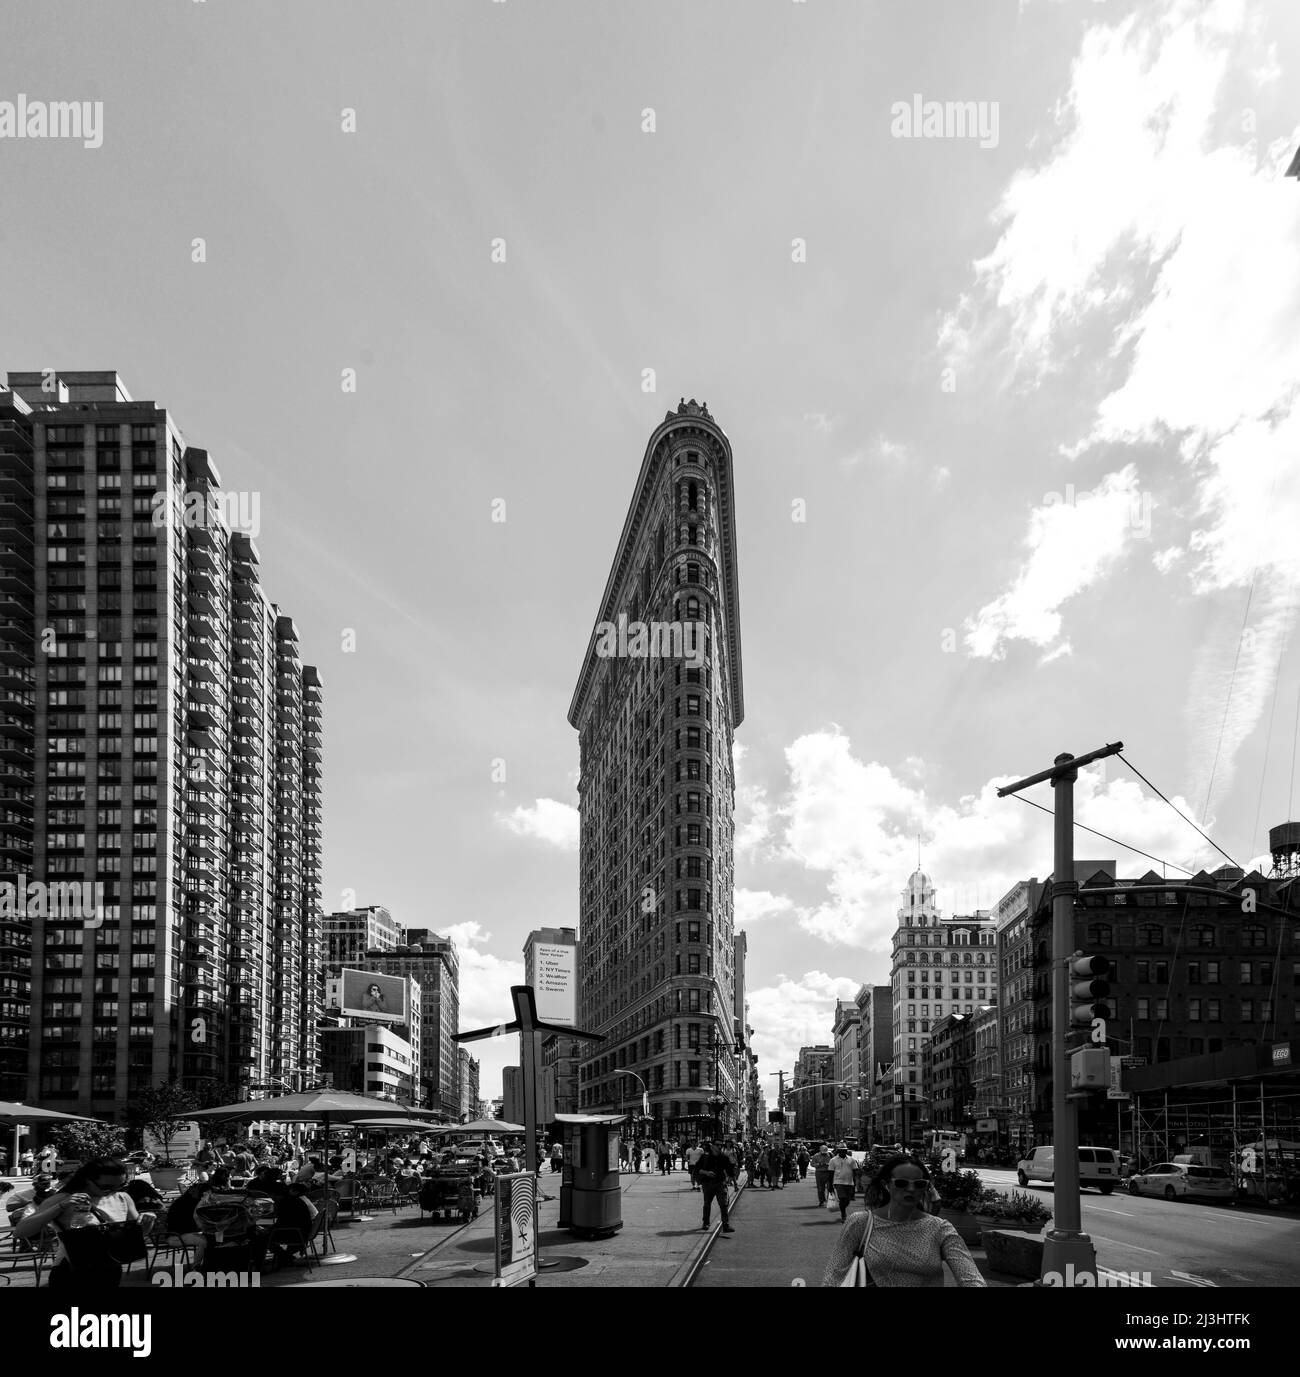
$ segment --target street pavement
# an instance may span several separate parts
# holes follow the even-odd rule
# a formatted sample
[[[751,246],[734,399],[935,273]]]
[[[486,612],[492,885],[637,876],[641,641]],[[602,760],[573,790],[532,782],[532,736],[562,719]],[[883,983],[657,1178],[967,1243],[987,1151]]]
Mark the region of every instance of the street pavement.
[[[815,1181],[811,1171],[807,1179],[773,1190],[756,1187],[743,1191],[734,1212],[736,1233],[718,1236],[691,1284],[696,1287],[819,1287],[841,1226],[838,1208],[831,1212],[817,1202]],[[982,1249],[973,1248],[971,1253],[990,1287],[1020,1285],[1020,1279],[1006,1277],[990,1272]],[[864,1208],[860,1195],[849,1206],[850,1215]],[[945,1286],[957,1285],[945,1267]]]
[[[1300,1279],[1300,1216],[1296,1212],[1232,1204],[1130,1196],[1122,1186],[1109,1197],[1088,1189],[1081,1193],[1082,1228],[1094,1241],[1099,1264],[1114,1271],[1148,1273],[1155,1287],[1261,1287],[1295,1286]],[[1013,1170],[979,1169],[985,1184],[1006,1191],[1019,1188]],[[1051,1207],[1051,1186],[1033,1182],[1025,1189]]]
[[[537,1286],[818,1286],[839,1227],[838,1214],[817,1206],[813,1176],[778,1191],[747,1188],[733,1204],[735,1233],[719,1234],[716,1209],[711,1232],[701,1230],[702,1194],[690,1191],[688,1176],[679,1170],[670,1175],[623,1173],[622,1229],[608,1239],[583,1240],[557,1228],[560,1177],[544,1171],[539,1216],[541,1257],[559,1265],[542,1271]],[[1156,1287],[1295,1286],[1300,1255],[1300,1214],[1114,1194],[1083,1193],[1083,1226],[1095,1241],[1099,1263],[1110,1271],[1149,1273]],[[494,1214],[490,1198],[470,1225],[421,1218],[414,1206],[378,1211],[370,1220],[339,1219],[335,1231],[336,1250],[355,1255],[355,1261],[312,1269],[292,1268],[260,1278],[262,1288],[308,1285],[327,1280],[406,1276],[436,1287],[491,1286]],[[7,1240],[0,1258],[0,1273],[17,1289],[35,1284],[26,1264],[11,1271]],[[985,1184],[1005,1191],[1017,1188],[1013,1172],[981,1169]],[[971,1250],[991,1286],[1017,1283],[989,1272],[982,1250]],[[138,1263],[122,1284],[133,1287],[151,1284]],[[1050,1205],[1050,1188],[1030,1186],[1029,1190]]]

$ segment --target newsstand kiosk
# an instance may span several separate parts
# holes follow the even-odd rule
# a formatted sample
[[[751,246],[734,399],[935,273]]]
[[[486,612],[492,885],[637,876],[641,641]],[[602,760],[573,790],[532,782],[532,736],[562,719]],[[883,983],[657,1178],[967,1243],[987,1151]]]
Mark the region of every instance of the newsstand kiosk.
[[[608,1236],[622,1228],[619,1126],[626,1122],[626,1116],[560,1115],[555,1119],[564,1126],[564,1150],[558,1226],[580,1237]]]

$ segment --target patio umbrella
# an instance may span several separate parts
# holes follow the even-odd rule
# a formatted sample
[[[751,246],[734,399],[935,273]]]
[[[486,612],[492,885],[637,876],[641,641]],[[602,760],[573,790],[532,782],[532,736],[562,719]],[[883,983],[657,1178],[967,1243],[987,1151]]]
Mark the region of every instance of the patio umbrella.
[[[214,1122],[263,1119],[284,1122],[323,1122],[327,1144],[331,1122],[350,1124],[362,1119],[433,1119],[433,1113],[373,1097],[339,1091],[313,1091],[243,1102],[194,1111],[175,1116],[189,1121],[206,1120]],[[339,1263],[357,1260],[354,1255],[335,1253],[329,1212],[326,1208],[325,1236],[327,1249],[320,1260],[324,1263]]]
[[[470,1134],[471,1133],[486,1134],[496,1133],[515,1134],[522,1134],[527,1131],[524,1125],[509,1123],[488,1118],[477,1120],[462,1124],[447,1126],[451,1132]]]
[[[19,1156],[19,1128],[24,1125],[35,1124],[50,1124],[99,1121],[92,1116],[81,1116],[14,1102],[0,1101],[0,1124],[14,1129],[12,1169],[17,1172]]]

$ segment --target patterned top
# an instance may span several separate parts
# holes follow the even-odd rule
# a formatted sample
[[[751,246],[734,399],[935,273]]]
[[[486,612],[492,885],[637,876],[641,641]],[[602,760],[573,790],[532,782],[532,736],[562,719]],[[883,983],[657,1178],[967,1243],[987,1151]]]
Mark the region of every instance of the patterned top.
[[[877,1287],[940,1287],[944,1285],[943,1265],[946,1261],[960,1287],[982,1287],[987,1285],[970,1253],[950,1221],[926,1213],[904,1223],[876,1216],[866,1257],[867,1266]],[[825,1287],[839,1287],[865,1237],[871,1211],[859,1211],[847,1217],[821,1283]]]

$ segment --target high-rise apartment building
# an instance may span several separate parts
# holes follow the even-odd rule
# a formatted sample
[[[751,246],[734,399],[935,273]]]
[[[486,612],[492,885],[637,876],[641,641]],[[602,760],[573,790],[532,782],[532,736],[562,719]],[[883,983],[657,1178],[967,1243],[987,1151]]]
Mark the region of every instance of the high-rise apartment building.
[[[893,1101],[893,1060],[892,991],[889,985],[864,985],[858,990],[854,1001],[860,1013],[859,1034],[859,1068],[864,1097],[860,1135],[866,1147],[882,1140],[882,1124],[886,1099]]]
[[[995,1097],[1000,1134],[1015,1148],[1026,1148],[1030,1141],[1034,1103],[1034,969],[1031,916],[1038,904],[1041,887],[1036,877],[1015,883],[994,907],[995,946],[999,972],[998,1012],[1001,1092]]]
[[[786,1108],[794,1112],[794,1134],[799,1137],[830,1139],[834,1123],[835,1088],[831,1083],[833,1076],[834,1050],[829,1044],[801,1047],[796,1060],[791,1086],[786,1093]]]
[[[892,944],[893,1104],[886,1101],[881,1128],[884,1138],[907,1145],[914,1129],[933,1118],[924,1096],[922,1052],[936,1022],[955,1012],[968,1016],[995,999],[998,977],[992,920],[983,911],[972,916],[941,919],[929,878],[919,869],[911,875],[904,893]]]
[[[302,664],[293,625],[266,597],[247,521],[248,496],[225,493],[207,452],[187,446],[172,415],[152,401],[135,401],[115,373],[11,373],[0,405],[0,571],[6,603],[0,615],[0,670],[6,682],[2,863],[10,872],[0,882],[0,1093],[94,1114],[121,1111],[134,1093],[175,1078],[190,1086],[315,1078],[319,1005],[320,685],[314,668]]]
[[[657,1134],[690,1135],[712,1118],[717,1098],[725,1123],[735,1124],[744,1089],[737,1086],[734,1008],[733,733],[743,719],[736,525],[730,443],[705,406],[691,401],[670,412],[650,437],[569,712],[580,746],[580,1025],[608,1039],[585,1047],[579,1091],[584,1111],[617,1109],[644,1081]]]
[[[420,983],[421,1003],[420,1058],[424,1107],[456,1118],[461,1107],[458,1047],[452,1038],[459,1029],[459,960],[454,942],[426,928],[407,929],[405,942],[388,951],[373,949],[358,963],[357,969],[414,977]]]
[[[359,969],[357,963],[372,951],[391,952],[405,942],[405,934],[388,909],[377,904],[351,910],[326,914],[323,919],[323,939],[325,947],[325,964],[329,975],[336,977],[344,967]]]
[[[836,1139],[855,1140],[859,1137],[861,1113],[859,1097],[861,1091],[859,1045],[861,1012],[855,1001],[837,1000],[833,1024],[833,1045],[832,1078],[836,1083],[834,1094],[833,1132]]]

